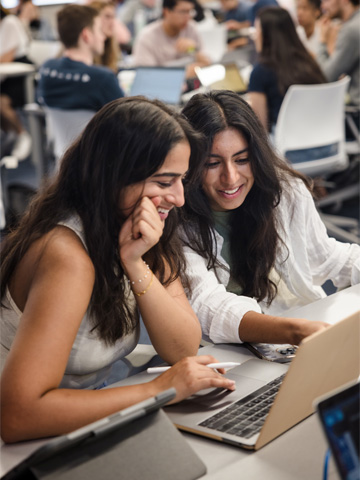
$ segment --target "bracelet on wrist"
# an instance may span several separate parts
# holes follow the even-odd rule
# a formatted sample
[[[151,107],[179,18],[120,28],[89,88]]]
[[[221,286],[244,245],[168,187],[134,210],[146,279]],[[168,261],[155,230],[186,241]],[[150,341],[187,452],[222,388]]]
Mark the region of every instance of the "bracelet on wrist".
[[[143,262],[147,269],[145,274],[144,277],[139,279],[135,281],[130,281],[132,280],[128,279],[128,283],[133,286],[134,285],[138,282],[141,283],[148,278],[148,277],[150,273],[150,268],[148,264],[143,260]]]
[[[151,272],[151,278],[149,283],[147,287],[143,290],[139,292],[132,291],[137,296],[141,296],[147,293],[147,292],[150,288],[153,282],[154,275],[152,271]]]

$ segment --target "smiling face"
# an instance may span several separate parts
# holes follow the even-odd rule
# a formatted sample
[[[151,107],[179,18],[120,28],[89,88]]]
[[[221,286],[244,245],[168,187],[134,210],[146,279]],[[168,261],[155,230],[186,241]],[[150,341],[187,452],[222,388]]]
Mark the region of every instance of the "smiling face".
[[[244,136],[236,128],[229,128],[215,135],[210,155],[206,164],[206,170],[204,174],[202,186],[213,210],[218,211],[224,211],[233,210],[241,206],[254,183],[254,179],[248,157],[248,143]]]
[[[143,182],[136,183],[128,186],[123,190],[120,200],[120,208],[124,217],[127,218],[132,212],[136,204],[140,198],[147,197],[151,198],[156,197],[160,197],[161,201],[157,209],[162,220],[165,221],[170,211],[173,207],[181,207],[184,203],[184,191],[182,183],[189,166],[190,151],[190,147],[187,141],[181,141],[172,148],[167,155],[163,164],[154,174]]]

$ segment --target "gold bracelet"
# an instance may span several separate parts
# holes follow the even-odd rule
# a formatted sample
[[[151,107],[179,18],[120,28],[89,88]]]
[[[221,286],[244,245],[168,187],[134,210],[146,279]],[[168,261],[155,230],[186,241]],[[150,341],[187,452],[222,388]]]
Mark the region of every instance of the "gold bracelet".
[[[151,274],[151,279],[149,283],[149,284],[146,289],[142,291],[137,293],[138,292],[133,292],[135,295],[140,296],[144,295],[150,288],[153,282],[154,275],[153,272],[151,272],[152,276]]]

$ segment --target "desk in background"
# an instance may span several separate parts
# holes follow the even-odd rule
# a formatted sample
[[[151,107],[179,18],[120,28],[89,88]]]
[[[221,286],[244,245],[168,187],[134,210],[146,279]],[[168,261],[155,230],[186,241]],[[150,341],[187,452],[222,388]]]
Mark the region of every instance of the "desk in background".
[[[205,480],[226,480],[231,479],[256,480],[263,478],[270,480],[294,480],[321,479],[325,454],[328,447],[316,415],[312,415],[258,451],[252,452],[186,433],[182,434],[184,438],[207,466],[208,474],[201,478]],[[360,291],[360,284],[344,290],[304,307],[292,310],[291,315],[295,317],[326,321],[330,323],[336,323],[359,309]],[[47,440],[39,440],[10,445],[6,445],[2,442],[0,448],[0,477],[40,446]],[[237,350],[240,362],[247,359],[253,355],[244,347],[240,345],[211,345],[205,348],[212,350],[213,355],[220,361],[226,361],[230,351]],[[144,372],[135,375],[110,386],[111,387],[145,382],[150,380],[149,376]],[[328,480],[339,480],[334,464],[330,461]],[[148,359],[144,357],[144,362],[151,360],[154,353],[150,348]]]
[[[11,62],[7,63],[0,63],[0,82],[10,77],[19,77],[23,76],[25,79],[25,95],[26,103],[30,103],[34,102],[35,97],[34,88],[34,79],[36,71],[36,67],[34,65],[25,63],[17,62]]]

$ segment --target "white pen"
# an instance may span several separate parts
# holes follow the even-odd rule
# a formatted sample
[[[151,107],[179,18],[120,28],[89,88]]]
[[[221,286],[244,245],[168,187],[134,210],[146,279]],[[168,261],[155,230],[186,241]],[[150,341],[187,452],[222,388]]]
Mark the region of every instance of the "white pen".
[[[230,368],[241,365],[237,362],[221,362],[219,363],[212,363],[205,365],[211,368],[217,369],[220,368]],[[147,373],[152,374],[158,373],[162,373],[166,371],[172,367],[170,366],[166,366],[162,367],[152,367],[147,369]]]

